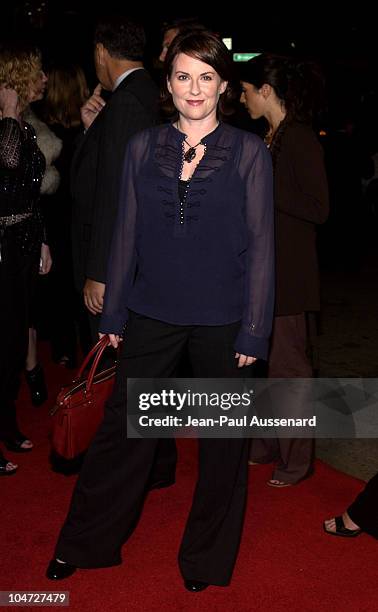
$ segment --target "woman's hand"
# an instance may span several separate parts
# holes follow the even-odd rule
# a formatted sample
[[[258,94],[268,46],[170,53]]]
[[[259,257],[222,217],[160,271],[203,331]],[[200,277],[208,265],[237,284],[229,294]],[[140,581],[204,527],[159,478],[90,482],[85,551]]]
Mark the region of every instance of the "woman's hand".
[[[9,117],[19,120],[19,111],[18,106],[19,100],[17,92],[13,89],[5,86],[3,83],[0,87],[0,114],[2,118]]]
[[[118,348],[119,342],[121,342],[123,340],[121,336],[113,334],[105,334],[100,332],[99,335],[99,337],[100,339],[107,335],[109,340],[109,345],[116,349]]]
[[[235,355],[235,359],[238,359],[238,368],[249,366],[256,362],[257,358],[251,356],[247,356],[243,354],[236,353]]]
[[[43,243],[42,244],[41,248],[40,261],[39,274],[43,275],[48,274],[50,270],[52,265],[52,260],[50,252],[49,246]]]

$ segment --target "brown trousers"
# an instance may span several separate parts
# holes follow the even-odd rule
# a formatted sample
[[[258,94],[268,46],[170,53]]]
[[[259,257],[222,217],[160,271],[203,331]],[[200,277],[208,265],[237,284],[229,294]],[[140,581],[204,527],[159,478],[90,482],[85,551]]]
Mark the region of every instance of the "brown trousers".
[[[268,366],[268,378],[310,378],[313,374],[311,365],[306,354],[307,344],[307,329],[305,312],[301,314],[275,317]],[[259,463],[277,462],[271,478],[293,484],[294,484],[311,474],[313,468],[314,440],[306,438],[302,439],[294,438],[272,438],[268,439],[252,439],[250,449],[250,460]]]

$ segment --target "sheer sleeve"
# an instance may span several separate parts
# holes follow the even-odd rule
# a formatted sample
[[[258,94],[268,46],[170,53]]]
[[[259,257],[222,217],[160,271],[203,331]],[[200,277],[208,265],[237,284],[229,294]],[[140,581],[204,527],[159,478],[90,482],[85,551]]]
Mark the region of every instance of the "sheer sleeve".
[[[235,342],[235,348],[237,352],[250,356],[266,359],[268,354],[268,347],[272,324],[274,304],[274,220],[272,167],[270,155],[262,141],[256,137],[251,136],[244,145],[241,158],[240,167],[246,186],[246,219],[248,235],[248,242],[244,305],[241,328]]]
[[[0,167],[8,169],[15,169],[19,166],[20,160],[22,143],[20,126],[17,120],[10,117],[5,117],[0,122]]]
[[[107,269],[106,286],[103,311],[99,328],[102,333],[108,333],[121,334],[128,317],[127,308],[127,300],[134,280],[136,268],[136,227],[138,203],[136,186],[137,160],[140,161],[140,147],[136,138],[129,142],[126,148],[122,174],[117,218],[114,226],[109,259]]]

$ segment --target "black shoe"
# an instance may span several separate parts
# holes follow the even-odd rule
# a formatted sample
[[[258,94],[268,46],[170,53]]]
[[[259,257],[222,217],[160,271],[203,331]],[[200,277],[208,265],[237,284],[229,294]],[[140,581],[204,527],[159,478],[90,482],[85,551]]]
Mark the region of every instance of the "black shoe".
[[[166,488],[171,486],[175,484],[175,479],[167,480],[169,479],[162,479],[160,480],[150,481],[148,484],[148,490],[159,489]]]
[[[350,529],[345,526],[344,521],[342,515],[335,517],[335,531],[332,531],[326,528],[325,523],[323,523],[323,528],[326,533],[332,535],[346,537],[353,537],[357,536],[363,532],[360,528],[354,529]]]
[[[209,584],[205,582],[198,581],[184,580],[184,585],[187,590],[191,592],[199,592],[206,589],[209,585]]]
[[[76,567],[67,563],[61,563],[54,559],[49,563],[46,573],[46,577],[50,580],[61,580],[67,578],[72,575],[76,571]]]
[[[21,453],[29,452],[33,450],[33,446],[24,448],[21,444],[30,440],[20,432],[16,432],[15,434],[6,435],[1,438],[4,443],[5,447],[12,452]]]
[[[48,396],[45,382],[44,373],[41,365],[37,364],[32,370],[25,370],[25,375],[27,383],[28,384],[31,396],[31,399],[33,406],[40,406],[46,401]]]

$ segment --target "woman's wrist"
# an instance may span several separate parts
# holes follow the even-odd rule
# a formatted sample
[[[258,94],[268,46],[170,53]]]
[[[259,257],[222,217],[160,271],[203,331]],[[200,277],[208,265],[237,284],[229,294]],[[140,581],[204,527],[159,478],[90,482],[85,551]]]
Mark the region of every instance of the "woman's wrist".
[[[19,114],[17,111],[17,109],[10,107],[5,107],[2,111],[2,117],[3,119],[7,118],[11,118],[16,120],[17,122],[20,119]]]

